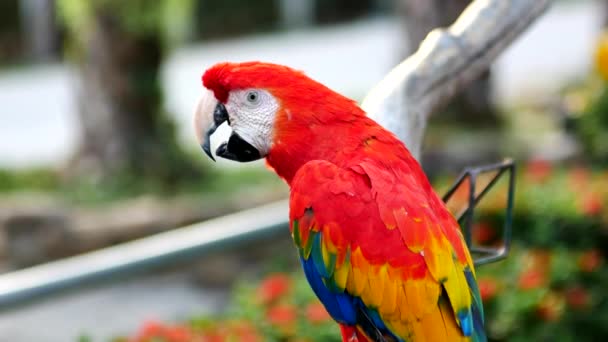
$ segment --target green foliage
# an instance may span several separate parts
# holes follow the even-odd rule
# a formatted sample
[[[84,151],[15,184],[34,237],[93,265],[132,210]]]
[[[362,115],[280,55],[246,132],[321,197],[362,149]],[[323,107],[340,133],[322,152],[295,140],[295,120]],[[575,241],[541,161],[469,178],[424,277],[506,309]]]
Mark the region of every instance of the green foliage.
[[[605,289],[608,284],[608,270],[602,261],[604,258],[599,251],[592,249],[584,251],[569,250],[564,248],[543,249],[535,248],[528,249],[516,248],[506,261],[480,268],[478,272],[478,279],[486,313],[488,335],[495,341],[580,341],[604,340],[608,335],[608,330],[598,317],[607,317],[608,311],[605,295]]]
[[[38,169],[12,170],[0,169],[0,195],[21,192],[36,192],[52,196],[58,200],[81,205],[95,205],[145,195],[168,196],[187,195],[200,196],[202,200],[212,197],[216,199],[232,195],[247,189],[254,191],[260,187],[266,190],[270,188],[279,191],[284,187],[284,183],[269,171],[263,168],[250,167],[252,168],[209,168],[204,177],[179,179],[176,183],[169,185],[153,175],[146,177],[127,172],[117,173],[112,179],[96,181],[87,178],[63,179],[58,171],[42,168]],[[207,163],[201,156],[187,156],[196,163],[198,168],[207,168]]]
[[[123,29],[132,34],[140,36],[160,35],[169,40],[177,39],[190,29],[192,14],[195,2],[191,0],[98,0],[84,1],[58,0],[56,4],[59,17],[69,30],[77,37],[84,38],[83,32],[91,28],[90,23],[93,18],[93,12],[98,11],[105,13],[111,13],[119,18],[119,22]]]
[[[566,92],[565,97],[566,110],[570,111],[569,126],[583,147],[586,159],[593,161],[604,166],[608,165],[608,31],[601,34],[598,40],[594,56],[594,73],[584,82],[573,87]]]
[[[54,170],[38,168],[36,169],[32,169],[16,171],[13,171],[5,169],[0,169],[0,193],[4,192],[27,191],[52,191],[59,188],[61,182],[58,175]]]
[[[608,318],[608,305],[605,290],[608,286],[608,269],[605,263],[605,252],[608,248],[608,173],[579,166],[558,169],[546,162],[535,161],[526,166],[517,176],[513,239],[515,248],[505,261],[478,268],[478,280],[486,313],[488,334],[493,341],[578,341],[604,340],[608,337],[608,329],[602,319]],[[497,205],[504,197],[504,193],[494,192],[481,206],[481,221],[473,232],[474,240],[485,245],[500,244],[500,224],[504,218],[504,211]],[[480,227],[488,231],[480,233]]]
[[[570,119],[571,129],[580,142],[585,152],[585,157],[597,163],[608,165],[608,81],[596,81],[586,85],[581,89],[576,90],[569,94],[570,99],[579,100],[574,102],[583,103],[582,108],[568,108],[575,113]]]
[[[562,247],[567,248],[591,248],[605,241],[607,220],[605,203],[608,203],[608,176],[605,172],[597,171],[579,166],[562,169],[557,169],[548,164],[541,162],[530,163],[518,179],[520,183],[517,188],[515,215],[514,222],[514,227],[533,227],[533,229],[520,229],[514,236],[521,244],[546,248]],[[493,215],[490,211],[487,215]]]

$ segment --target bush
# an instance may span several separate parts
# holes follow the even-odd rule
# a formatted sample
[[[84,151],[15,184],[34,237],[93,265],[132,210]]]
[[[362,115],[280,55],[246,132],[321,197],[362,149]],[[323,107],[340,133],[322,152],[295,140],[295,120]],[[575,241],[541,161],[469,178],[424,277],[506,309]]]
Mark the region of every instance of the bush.
[[[547,162],[535,161],[529,164],[518,177],[513,233],[515,249],[505,261],[479,268],[478,280],[488,323],[487,328],[491,339],[498,341],[580,341],[603,340],[608,338],[608,304],[604,290],[608,287],[608,270],[604,262],[608,245],[608,216],[606,212],[608,200],[608,173],[596,171],[580,166],[557,169]],[[502,212],[482,207],[481,222],[492,229],[502,218]]]
[[[328,313],[312,292],[303,276],[299,273],[291,274],[276,273],[268,276],[258,284],[240,284],[234,292],[233,303],[226,313],[217,317],[202,316],[193,318],[189,321],[174,325],[168,325],[157,322],[147,322],[135,336],[124,341],[141,342],[182,342],[205,341],[243,341],[247,342],[270,341],[341,341],[338,327],[331,319]]]

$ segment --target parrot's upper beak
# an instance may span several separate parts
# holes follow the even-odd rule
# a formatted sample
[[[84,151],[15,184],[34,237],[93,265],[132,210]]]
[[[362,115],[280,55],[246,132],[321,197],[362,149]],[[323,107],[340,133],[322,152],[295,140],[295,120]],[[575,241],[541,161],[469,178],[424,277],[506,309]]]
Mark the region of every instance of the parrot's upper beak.
[[[194,119],[195,132],[199,143],[206,154],[214,161],[216,161],[211,151],[211,137],[218,127],[227,121],[230,126],[229,116],[226,108],[223,103],[219,102],[210,90],[205,89],[197,107]],[[257,149],[233,131],[228,141],[221,144],[216,151],[216,155],[231,160],[242,162],[246,162],[260,159],[261,155]]]
[[[218,101],[210,90],[205,89],[198,104],[194,118],[195,134],[200,145],[208,156],[214,161],[216,160],[210,150],[211,146],[211,136],[223,122],[228,120],[228,114],[224,105]]]

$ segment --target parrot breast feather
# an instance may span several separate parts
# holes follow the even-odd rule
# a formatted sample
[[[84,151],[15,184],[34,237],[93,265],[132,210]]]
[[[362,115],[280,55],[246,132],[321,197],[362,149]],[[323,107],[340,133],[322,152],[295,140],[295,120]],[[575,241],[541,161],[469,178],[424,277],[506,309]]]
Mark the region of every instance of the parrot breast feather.
[[[314,160],[307,163],[298,170],[291,184],[290,211],[290,227],[294,241],[298,248],[304,271],[312,288],[335,320],[346,325],[362,325],[356,310],[364,310],[382,334],[401,340],[430,341],[486,340],[483,331],[483,311],[475,279],[472,262],[454,219],[437,196],[423,186],[408,172],[389,170],[371,160],[366,160],[348,168],[341,168],[327,161]]]

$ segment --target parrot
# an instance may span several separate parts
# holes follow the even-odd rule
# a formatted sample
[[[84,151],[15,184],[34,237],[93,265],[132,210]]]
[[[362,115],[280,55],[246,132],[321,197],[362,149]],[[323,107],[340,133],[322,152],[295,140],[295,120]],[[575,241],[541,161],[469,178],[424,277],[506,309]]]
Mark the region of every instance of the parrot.
[[[196,137],[204,152],[215,161],[211,148],[211,137],[224,122],[232,129],[229,137],[216,148],[215,155],[232,161],[249,162],[261,159],[289,186],[289,229],[307,281],[332,318],[339,324],[342,341],[477,341],[486,341],[483,308],[472,259],[457,222],[434,190],[418,162],[398,138],[370,118],[355,101],[343,96],[295,69],[277,64],[253,61],[249,62],[221,62],[210,67],[202,75],[202,94],[195,111],[194,122]]]

